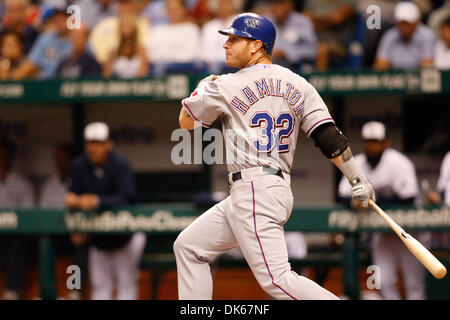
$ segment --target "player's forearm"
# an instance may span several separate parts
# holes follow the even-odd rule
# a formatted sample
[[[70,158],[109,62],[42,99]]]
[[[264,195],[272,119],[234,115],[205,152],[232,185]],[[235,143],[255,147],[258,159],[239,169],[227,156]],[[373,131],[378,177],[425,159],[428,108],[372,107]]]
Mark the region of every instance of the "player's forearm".
[[[194,121],[190,116],[184,107],[182,107],[180,111],[179,118],[179,122],[180,128],[187,130],[191,130],[194,129],[195,125]]]
[[[348,146],[343,152],[334,158],[330,158],[331,162],[335,164],[340,170],[350,183],[352,187],[352,198],[362,205],[364,207],[368,207],[369,203],[369,199],[375,200],[375,193],[370,183],[369,183],[353,157],[350,147]]]
[[[355,180],[359,178],[364,177],[364,175],[356,163],[354,159],[349,145],[341,154],[335,157],[330,159],[330,160],[344,175],[353,186]]]
[[[351,156],[352,158],[353,156],[349,145],[345,150],[344,152],[343,152],[339,155],[335,157],[330,159],[330,161],[338,167],[348,160],[350,160]]]

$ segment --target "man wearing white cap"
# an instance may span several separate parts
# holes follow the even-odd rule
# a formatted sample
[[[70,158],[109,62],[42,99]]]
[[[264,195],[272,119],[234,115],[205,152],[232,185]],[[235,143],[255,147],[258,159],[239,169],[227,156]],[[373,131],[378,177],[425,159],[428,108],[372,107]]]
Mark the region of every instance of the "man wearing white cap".
[[[68,192],[65,199],[67,207],[74,209],[103,211],[112,209],[116,206],[134,202],[136,194],[133,174],[127,160],[113,150],[114,144],[109,136],[109,128],[105,123],[95,122],[86,126],[84,133],[85,143],[85,155],[81,155],[75,160],[70,173]],[[117,299],[124,300],[132,300],[137,299],[137,291],[138,266],[146,241],[144,233],[136,233],[132,235],[127,234],[107,235],[91,235],[90,240],[91,246],[89,250],[89,274],[91,281],[91,299],[96,300],[109,300],[113,298],[114,284],[117,280]]]
[[[377,202],[381,205],[414,205],[419,192],[414,164],[404,155],[398,151],[391,148],[386,133],[386,128],[381,122],[371,121],[364,124],[362,128],[362,138],[364,142],[364,152],[355,156],[355,160],[373,187],[377,195]],[[407,299],[416,300],[425,299],[425,270],[418,260],[412,255],[394,233],[390,232],[385,233],[377,232],[372,235],[372,262],[380,268],[381,284],[381,294],[383,299],[392,300],[402,299],[396,288],[397,276],[397,268],[401,269]],[[351,199],[351,187],[346,179],[341,179],[339,186],[338,194],[344,201],[355,209],[361,209]]]
[[[401,2],[397,4],[394,13],[394,18],[397,25],[388,30],[381,38],[377,51],[374,67],[376,70],[399,69],[415,69],[427,67],[433,65],[434,49],[436,40],[436,36],[432,30],[421,23],[421,15],[418,7],[412,2]]]

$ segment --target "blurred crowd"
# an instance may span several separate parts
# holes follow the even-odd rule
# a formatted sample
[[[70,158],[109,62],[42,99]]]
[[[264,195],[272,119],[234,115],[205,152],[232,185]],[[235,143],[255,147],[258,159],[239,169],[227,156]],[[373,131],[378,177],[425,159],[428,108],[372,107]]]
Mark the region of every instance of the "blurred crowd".
[[[6,0],[0,3],[0,80],[16,80],[34,78],[74,78],[94,76],[132,78],[171,73],[221,73],[230,71],[224,64],[224,51],[222,47],[225,39],[217,33],[218,29],[231,25],[234,17],[241,12],[250,11],[265,15],[276,25],[277,35],[273,57],[274,62],[301,72],[319,71],[340,68],[411,69],[432,66],[442,69],[450,69],[450,0],[417,0],[411,1],[383,0],[207,0]]]

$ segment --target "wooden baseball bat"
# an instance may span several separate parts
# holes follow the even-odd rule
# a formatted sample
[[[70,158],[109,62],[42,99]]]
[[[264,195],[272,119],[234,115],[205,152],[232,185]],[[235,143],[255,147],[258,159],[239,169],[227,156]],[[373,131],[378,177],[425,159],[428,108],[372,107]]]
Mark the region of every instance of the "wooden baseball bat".
[[[447,271],[444,265],[428,250],[418,241],[413,237],[407,233],[391,218],[371,199],[369,199],[369,204],[387,223],[393,230],[402,241],[409,250],[425,267],[431,274],[438,279],[442,279],[446,275]]]

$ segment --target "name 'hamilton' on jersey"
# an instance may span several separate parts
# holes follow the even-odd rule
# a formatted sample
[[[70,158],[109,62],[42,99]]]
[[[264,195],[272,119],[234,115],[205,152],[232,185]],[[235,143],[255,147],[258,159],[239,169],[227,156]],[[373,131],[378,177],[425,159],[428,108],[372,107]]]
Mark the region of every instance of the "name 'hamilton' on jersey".
[[[325,104],[315,88],[302,77],[283,67],[273,64],[257,64],[232,73],[223,75],[199,88],[189,97],[184,99],[182,103],[192,118],[201,123],[204,127],[208,127],[219,117],[221,121],[225,140],[228,171],[233,172],[252,167],[267,166],[280,169],[286,173],[290,173],[300,126],[309,138],[314,129],[321,124],[328,122],[334,122]]]

